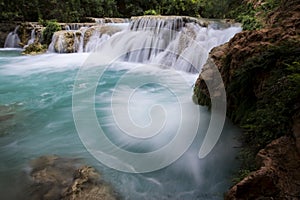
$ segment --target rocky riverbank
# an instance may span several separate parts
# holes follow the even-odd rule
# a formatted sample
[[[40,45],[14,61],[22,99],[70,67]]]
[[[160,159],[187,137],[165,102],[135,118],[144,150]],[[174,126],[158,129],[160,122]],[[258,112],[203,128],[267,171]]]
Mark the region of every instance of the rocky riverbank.
[[[242,158],[242,171],[258,169],[247,176],[230,190],[225,199],[300,199],[300,178],[298,170],[300,165],[299,123],[300,101],[300,74],[299,70],[300,44],[299,32],[300,33],[299,13],[300,5],[299,0],[285,1],[272,12],[263,19],[264,29],[249,31],[244,31],[238,34],[226,44],[212,50],[209,57],[217,66],[222,76],[227,93],[227,116],[244,129],[243,140],[244,145]],[[211,66],[208,62],[205,66],[196,83],[194,93],[198,104],[210,105],[210,95],[206,87],[205,81],[212,80]],[[256,7],[263,5],[265,1],[252,1]]]

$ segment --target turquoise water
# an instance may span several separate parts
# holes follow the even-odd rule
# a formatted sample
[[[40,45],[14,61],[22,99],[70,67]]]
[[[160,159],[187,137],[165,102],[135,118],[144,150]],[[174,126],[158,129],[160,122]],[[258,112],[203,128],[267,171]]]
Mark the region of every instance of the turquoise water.
[[[56,155],[73,158],[80,158],[82,162],[93,166],[103,174],[105,180],[113,186],[123,199],[133,200],[170,199],[222,199],[224,193],[231,184],[230,179],[238,164],[235,159],[237,152],[235,148],[238,144],[234,138],[240,133],[230,122],[226,122],[221,138],[211,153],[204,159],[198,159],[197,154],[210,120],[210,114],[206,107],[201,107],[194,105],[191,98],[194,84],[198,74],[191,74],[169,70],[163,70],[155,67],[142,64],[119,62],[108,68],[98,82],[95,97],[95,110],[99,122],[113,143],[129,151],[136,152],[150,152],[167,144],[178,127],[180,111],[177,100],[178,95],[184,99],[186,104],[200,110],[200,120],[198,134],[192,145],[179,160],[167,167],[153,172],[141,174],[133,174],[121,172],[107,167],[96,160],[87,150],[81,141],[74,122],[72,110],[72,98],[75,79],[80,68],[88,58],[89,54],[49,54],[34,56],[22,56],[18,50],[10,50],[0,49],[0,116],[11,116],[0,123],[0,189],[1,199],[17,199],[24,198],[28,195],[26,178],[29,168],[29,161],[43,155]],[[152,122],[148,112],[152,105],[161,104],[167,113],[164,117],[165,123],[162,131],[166,133],[163,137],[159,136],[152,138],[150,142],[140,140],[124,135],[115,122],[114,109],[120,110],[125,103],[132,120],[141,126],[145,126]],[[130,99],[125,99],[121,96],[117,96],[113,109],[111,105],[111,95],[125,93],[137,79],[147,80],[148,84],[143,85],[135,90]],[[167,88],[160,84],[163,80],[176,86],[176,95]],[[183,123],[189,123],[196,118],[192,116],[184,116]],[[185,82],[177,79],[178,73],[184,78]],[[133,66],[138,69],[132,73],[128,73]],[[91,73],[99,68],[104,66],[97,66],[91,69]],[[125,120],[126,116],[120,114],[120,121]],[[119,82],[123,75],[127,75],[123,82]],[[185,89],[188,83],[189,89]]]

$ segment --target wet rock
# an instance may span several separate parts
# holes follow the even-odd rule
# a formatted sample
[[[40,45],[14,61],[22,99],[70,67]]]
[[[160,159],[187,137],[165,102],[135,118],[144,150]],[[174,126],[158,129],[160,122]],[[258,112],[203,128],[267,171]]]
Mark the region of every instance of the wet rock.
[[[21,47],[25,47],[28,43],[31,38],[32,34],[33,30],[34,32],[34,36],[35,36],[33,41],[32,42],[32,43],[37,42],[41,42],[42,40],[42,32],[44,28],[44,27],[36,22],[23,22],[25,23],[21,23],[18,30],[18,34],[20,39],[20,45]]]
[[[23,50],[22,54],[31,55],[35,55],[45,53],[47,50],[47,46],[45,45],[40,44],[42,43],[36,42],[35,43],[29,44],[29,45],[25,47],[24,52]]]
[[[53,48],[52,52],[53,51],[59,53],[74,53],[78,51],[79,49],[79,45],[81,34],[82,34],[81,31],[70,31],[62,30],[64,31],[59,31],[54,33],[52,43],[51,41],[50,48]]]
[[[65,200],[81,200],[85,199],[110,200],[114,200],[118,199],[116,192],[112,189],[110,185],[106,183],[101,179],[101,175],[92,167],[80,165],[78,160],[72,159],[63,158],[56,156],[43,156],[36,159],[31,162],[31,167],[32,169],[30,173],[31,181],[31,187],[30,199],[33,200],[47,199],[48,200],[58,199]]]

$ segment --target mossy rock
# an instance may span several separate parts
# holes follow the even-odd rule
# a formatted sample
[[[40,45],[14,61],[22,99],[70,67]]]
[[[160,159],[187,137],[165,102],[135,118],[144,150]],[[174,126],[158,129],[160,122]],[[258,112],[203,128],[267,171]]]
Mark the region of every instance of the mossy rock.
[[[25,49],[22,53],[22,54],[27,55],[35,55],[45,53],[47,50],[47,45],[42,45],[41,43],[37,42],[35,43],[33,43],[29,45],[26,47],[25,48]]]

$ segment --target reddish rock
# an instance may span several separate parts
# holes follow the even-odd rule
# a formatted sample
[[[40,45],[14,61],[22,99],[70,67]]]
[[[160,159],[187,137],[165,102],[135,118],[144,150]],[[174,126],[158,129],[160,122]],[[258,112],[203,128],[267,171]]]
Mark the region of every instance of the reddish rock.
[[[257,162],[261,167],[260,169],[252,173],[236,185],[232,187],[226,195],[226,200],[251,199],[272,199],[276,200],[289,199],[300,199],[300,155],[294,139],[290,137],[285,136],[274,141],[270,144],[266,146],[266,148],[260,151],[257,156]]]

